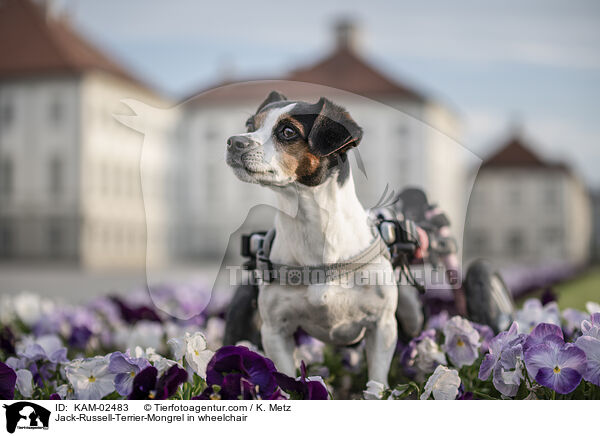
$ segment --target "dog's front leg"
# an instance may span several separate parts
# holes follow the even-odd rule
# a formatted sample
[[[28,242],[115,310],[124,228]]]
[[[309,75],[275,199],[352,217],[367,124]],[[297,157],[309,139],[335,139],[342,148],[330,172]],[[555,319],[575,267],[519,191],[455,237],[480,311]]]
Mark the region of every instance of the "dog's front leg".
[[[387,310],[377,324],[367,331],[365,339],[368,369],[368,378],[388,386],[388,376],[389,370],[397,342],[397,326],[394,312]]]
[[[296,376],[295,366],[293,356],[295,345],[293,335],[287,335],[280,329],[274,327],[266,323],[261,326],[262,344],[267,356],[273,361],[278,371],[282,372],[292,377]]]

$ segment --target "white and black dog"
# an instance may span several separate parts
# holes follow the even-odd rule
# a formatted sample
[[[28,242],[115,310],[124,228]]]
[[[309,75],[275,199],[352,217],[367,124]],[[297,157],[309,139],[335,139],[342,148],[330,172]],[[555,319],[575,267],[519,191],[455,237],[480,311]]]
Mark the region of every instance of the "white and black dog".
[[[305,266],[340,264],[373,245],[374,233],[368,215],[357,198],[347,155],[348,150],[359,145],[363,131],[344,109],[322,97],[316,104],[290,100],[273,91],[246,123],[247,132],[228,138],[226,158],[227,162],[241,181],[259,184],[273,189],[282,203],[288,202],[293,195],[298,197],[297,214],[293,217],[279,210],[275,219],[276,235],[270,253],[270,260],[279,264]],[[393,279],[345,287],[338,279],[330,282],[292,286],[278,283],[261,283],[258,300],[263,348],[280,371],[295,376],[293,353],[295,345],[293,336],[298,327],[325,343],[351,344],[365,338],[369,378],[386,384],[390,365],[397,342],[397,322],[395,316],[398,298],[398,288]],[[384,273],[385,277],[393,277],[393,269],[387,257],[382,252],[360,268]]]

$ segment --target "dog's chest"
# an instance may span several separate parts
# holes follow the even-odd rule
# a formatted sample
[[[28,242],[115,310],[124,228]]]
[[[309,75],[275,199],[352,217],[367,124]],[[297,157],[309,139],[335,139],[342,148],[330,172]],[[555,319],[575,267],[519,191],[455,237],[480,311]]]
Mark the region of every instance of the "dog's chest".
[[[262,316],[285,331],[293,333],[299,326],[313,336],[326,342],[351,343],[359,339],[367,326],[375,322],[385,305],[386,298],[373,287],[368,287],[359,286],[349,287],[322,284],[307,286],[289,286],[269,285],[261,287],[259,297],[259,306]]]

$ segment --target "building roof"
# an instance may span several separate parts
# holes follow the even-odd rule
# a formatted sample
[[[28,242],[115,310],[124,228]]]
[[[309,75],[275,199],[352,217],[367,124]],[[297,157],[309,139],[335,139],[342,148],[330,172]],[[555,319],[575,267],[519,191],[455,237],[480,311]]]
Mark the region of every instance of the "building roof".
[[[543,159],[526,144],[524,143],[522,138],[517,135],[514,135],[506,142],[494,153],[482,163],[481,168],[537,168],[569,171],[568,167],[563,163],[553,162]]]
[[[305,82],[334,88],[377,100],[398,99],[421,102],[427,100],[424,96],[414,89],[399,83],[388,77],[371,65],[359,54],[355,44],[357,28],[350,22],[344,21],[337,24],[335,34],[337,42],[335,49],[327,56],[314,64],[292,71],[282,77],[276,77],[271,80],[282,80],[281,84],[293,95],[295,91],[300,89],[307,90],[306,86],[292,83],[285,84],[285,81],[292,82]],[[224,88],[220,91],[215,89],[235,82],[225,81],[189,96],[191,98],[211,89],[216,90],[205,97],[211,100],[215,99],[234,100],[250,98],[262,98],[272,90],[272,83],[251,82],[243,89],[229,88]],[[278,90],[285,94],[285,89]],[[241,79],[238,83],[245,82]],[[205,100],[201,96],[199,100]]]
[[[29,0],[0,0],[0,78],[48,74],[80,73],[91,70],[100,70],[136,83],[145,86],[117,63],[73,30],[65,20],[53,17],[45,11],[43,7]]]
[[[415,90],[394,81],[386,76],[364,60],[355,50],[347,46],[338,46],[330,55],[313,65],[293,71],[284,78],[288,80],[306,82],[333,87],[375,99],[395,98],[418,101],[423,101],[424,97]]]

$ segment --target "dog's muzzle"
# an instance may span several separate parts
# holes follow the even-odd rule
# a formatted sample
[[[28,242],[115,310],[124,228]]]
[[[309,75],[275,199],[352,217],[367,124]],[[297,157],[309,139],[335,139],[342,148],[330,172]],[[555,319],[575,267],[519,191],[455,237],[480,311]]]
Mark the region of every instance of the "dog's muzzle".
[[[227,140],[227,150],[230,152],[245,152],[257,147],[258,145],[257,143],[246,136],[240,135],[232,136]]]

